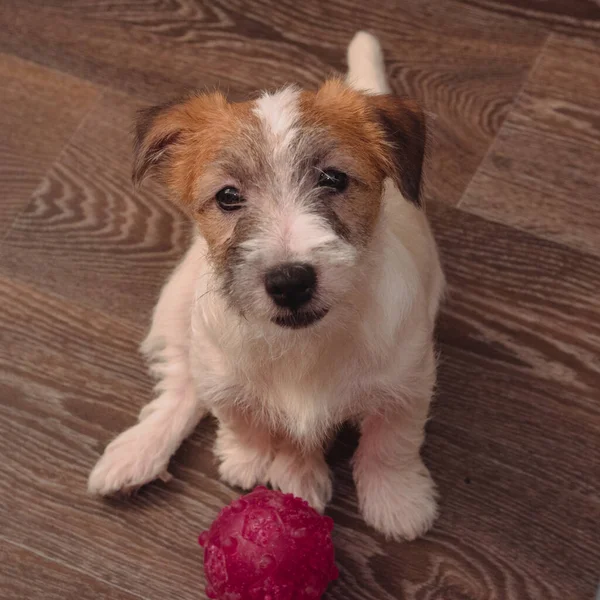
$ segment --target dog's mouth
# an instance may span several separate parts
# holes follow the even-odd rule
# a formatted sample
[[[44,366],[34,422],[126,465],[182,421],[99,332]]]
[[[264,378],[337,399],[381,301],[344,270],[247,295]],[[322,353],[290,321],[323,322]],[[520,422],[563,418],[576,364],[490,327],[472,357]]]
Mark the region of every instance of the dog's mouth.
[[[319,310],[313,310],[299,311],[277,316],[272,319],[273,322],[279,326],[292,329],[299,329],[308,327],[316,323],[325,317],[329,310],[327,307]]]

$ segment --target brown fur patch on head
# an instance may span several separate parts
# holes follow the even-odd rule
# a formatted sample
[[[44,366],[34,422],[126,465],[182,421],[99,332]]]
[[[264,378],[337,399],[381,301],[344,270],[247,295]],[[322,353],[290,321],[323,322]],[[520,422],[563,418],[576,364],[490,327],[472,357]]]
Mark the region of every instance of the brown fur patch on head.
[[[346,171],[351,177],[351,183],[340,201],[335,203],[334,214],[352,235],[353,242],[365,243],[370,237],[380,211],[382,182],[385,175],[381,141],[381,131],[377,122],[372,119],[372,111],[365,96],[350,89],[336,79],[325,83],[316,93],[306,92],[302,95],[301,108],[304,124],[326,134],[335,141],[335,149],[326,160],[332,164],[323,164],[324,168],[333,167]]]
[[[326,82],[316,93],[304,93],[302,103],[302,109],[307,122],[329,130],[347,152],[356,158],[356,166],[363,181],[372,186],[384,175],[393,178],[405,197],[416,204],[420,204],[420,194],[421,176],[425,145],[425,125],[423,113],[414,101],[391,95],[367,95],[349,88],[340,80],[334,79]],[[367,219],[376,210],[377,203],[374,199],[372,207],[351,207]]]
[[[224,184],[229,174],[224,174],[219,168],[219,160],[226,149],[238,147],[250,129],[258,129],[258,122],[252,111],[252,103],[229,103],[221,93],[194,95],[182,100],[140,111],[136,129],[135,152],[133,179],[136,184],[151,172],[158,176],[173,193],[173,198],[198,224],[216,262],[223,261],[237,221],[235,213],[223,214],[212,200],[215,194]]]
[[[184,205],[192,203],[195,195],[194,185],[205,168],[209,166],[220,150],[235,141],[244,126],[252,117],[250,103],[229,103],[222,94],[218,93],[194,95],[184,100],[140,111],[136,129],[135,156],[133,178],[135,183],[139,183],[152,168],[175,194]]]

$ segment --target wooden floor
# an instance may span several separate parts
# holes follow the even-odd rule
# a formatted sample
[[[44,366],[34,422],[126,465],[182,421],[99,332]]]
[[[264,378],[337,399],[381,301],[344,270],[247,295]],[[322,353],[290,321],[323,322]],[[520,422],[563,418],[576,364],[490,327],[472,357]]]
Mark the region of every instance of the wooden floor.
[[[134,419],[151,394],[151,384],[137,350],[162,282],[186,247],[190,229],[152,184],[136,195],[130,184],[130,127],[134,110],[197,86],[222,87],[235,99],[291,81],[314,88],[326,74],[344,70],[345,47],[356,29],[368,28],[382,38],[394,90],[417,97],[431,113],[432,146],[427,168],[427,206],[443,256],[451,291],[439,323],[439,387],[424,454],[440,488],[442,515],[431,533],[415,543],[390,543],[364,526],[358,514],[349,466],[355,436],[345,431],[330,456],[336,479],[334,500],[328,512],[334,519],[340,578],[329,590],[328,600],[591,600],[600,576],[600,6],[592,0],[253,0],[0,0],[0,596],[11,600],[204,599],[200,549],[195,537],[238,492],[219,482],[211,452],[215,424],[205,421],[173,460],[174,482],[152,485],[128,501],[101,501],[86,496],[86,476],[107,442]]]

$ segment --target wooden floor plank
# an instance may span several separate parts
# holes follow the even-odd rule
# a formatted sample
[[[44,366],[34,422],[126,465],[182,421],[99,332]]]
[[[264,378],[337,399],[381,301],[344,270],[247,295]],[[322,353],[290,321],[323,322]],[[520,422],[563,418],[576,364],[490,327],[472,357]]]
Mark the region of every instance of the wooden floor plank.
[[[545,26],[554,31],[572,34],[579,36],[600,36],[600,4],[595,0],[461,0],[464,4],[488,10],[493,13],[505,15],[518,19],[535,22]]]
[[[360,0],[326,3],[315,0],[304,2],[264,0],[248,3],[233,1],[217,6],[212,3],[182,0],[175,5],[159,2],[151,11],[143,0],[123,3],[106,0],[98,2],[26,2],[11,0],[0,15],[0,26],[8,32],[0,41],[2,49],[150,101],[166,100],[194,87],[221,87],[238,100],[258,90],[293,83],[314,88],[329,74],[345,69],[345,48],[358,29],[371,29],[381,36],[395,92],[416,97],[434,117],[432,121],[433,139],[426,195],[455,205],[488,147],[520,87],[546,35],[540,27],[448,0],[441,11],[437,0],[404,0],[401,11],[394,1],[366,4]]]
[[[2,583],[3,598],[14,600],[139,600],[142,596],[136,596],[89,576],[84,575],[72,567],[57,563],[31,551],[10,543],[0,538],[0,579]]]
[[[0,194],[0,238],[5,233],[15,216],[27,205],[31,193],[52,161],[56,158],[89,108],[98,96],[98,91],[91,84],[6,54],[0,54],[0,101],[2,108],[0,113],[0,179],[2,186]]]
[[[106,93],[73,137],[69,145],[38,187],[28,207],[13,224],[0,249],[0,270],[5,273],[72,298],[77,298],[105,311],[147,325],[152,306],[166,277],[186,247],[190,238],[188,222],[166,198],[163,192],[149,181],[139,192],[135,192],[131,183],[131,126],[140,103],[120,94]]]
[[[553,35],[542,53],[515,107],[510,113],[484,162],[469,186],[460,205],[464,209],[566,244],[600,255],[600,93],[600,41],[573,40]]]

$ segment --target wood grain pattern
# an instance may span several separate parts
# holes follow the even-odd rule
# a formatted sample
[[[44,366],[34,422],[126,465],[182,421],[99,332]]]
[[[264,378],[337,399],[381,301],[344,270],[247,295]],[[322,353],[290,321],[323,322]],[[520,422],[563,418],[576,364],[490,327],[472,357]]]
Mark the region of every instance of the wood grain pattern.
[[[554,31],[560,31],[581,36],[598,36],[600,32],[600,6],[596,0],[462,0],[465,4],[488,10],[499,14],[508,15],[514,18],[536,22]]]
[[[3,272],[81,301],[113,314],[148,325],[152,306],[166,277],[188,244],[190,227],[187,221],[152,182],[145,183],[142,190],[135,192],[131,183],[131,129],[136,109],[142,105],[120,94],[105,93],[94,112],[88,115],[59,159],[47,173],[27,208],[14,223],[0,250],[2,257],[0,268]]]
[[[357,29],[368,28],[378,32],[385,49],[394,90],[416,97],[433,115],[431,162],[427,174],[426,195],[455,205],[487,149],[546,35],[536,26],[515,23],[513,19],[448,1],[441,12],[437,0],[405,0],[400,11],[393,1],[366,4],[358,0],[325,3],[315,0],[304,2],[263,0],[247,3],[232,1],[219,3],[178,0],[173,3],[157,2],[150,11],[147,2],[140,0],[125,3],[108,0],[97,2],[37,2],[9,1],[0,17],[0,26],[10,32],[0,40],[0,48],[151,101],[161,101],[195,87],[219,87],[229,91],[232,98],[243,98],[261,88],[273,88],[290,82],[309,87],[316,87],[326,75],[345,70],[345,48]]]
[[[469,186],[461,203],[461,208],[594,253],[600,254],[600,97],[600,41],[569,40],[553,34],[544,49],[515,107],[510,113],[483,164]]]
[[[0,101],[2,108],[0,112],[0,180],[2,184],[0,207],[0,237],[5,233],[15,216],[27,205],[31,193],[52,161],[56,158],[91,105],[97,97],[98,92],[91,84],[63,74],[57,73],[12,56],[0,54]]]
[[[46,600],[135,600],[141,598],[121,589],[116,588],[87,575],[83,575],[75,568],[55,562],[31,551],[10,543],[0,538],[0,580],[2,584],[3,597],[12,600],[20,600],[42,598]]]

